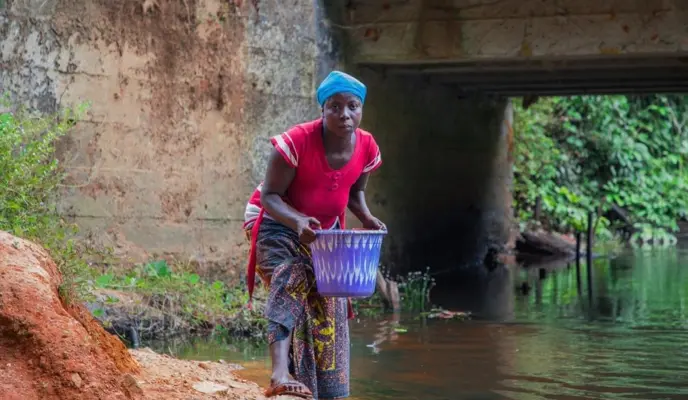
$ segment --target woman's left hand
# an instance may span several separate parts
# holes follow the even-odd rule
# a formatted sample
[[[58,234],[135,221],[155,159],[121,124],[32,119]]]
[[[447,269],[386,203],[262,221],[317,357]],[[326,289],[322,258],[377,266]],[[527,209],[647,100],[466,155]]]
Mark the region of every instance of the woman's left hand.
[[[387,230],[386,226],[382,221],[375,217],[371,215],[369,215],[361,221],[364,229],[377,230]]]

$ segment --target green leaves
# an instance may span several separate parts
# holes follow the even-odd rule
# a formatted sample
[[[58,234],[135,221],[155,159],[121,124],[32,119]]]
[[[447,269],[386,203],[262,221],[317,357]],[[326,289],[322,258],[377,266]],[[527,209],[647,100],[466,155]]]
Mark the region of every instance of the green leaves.
[[[145,267],[145,272],[148,277],[155,278],[165,278],[170,276],[171,272],[165,260],[159,260],[147,264]]]
[[[14,234],[31,238],[42,238],[46,233],[46,227],[52,223],[51,218],[55,216],[55,207],[53,201],[58,191],[58,186],[63,178],[63,172],[55,154],[55,144],[75,123],[73,113],[68,110],[61,114],[42,116],[32,114],[22,109],[0,114],[0,181],[4,183],[0,187],[0,229],[9,231]]]
[[[86,258],[87,249],[76,245],[71,239],[76,230],[70,225],[61,220],[56,210],[55,200],[59,193],[59,186],[64,177],[64,172],[55,152],[55,145],[74,125],[85,111],[87,106],[79,106],[75,112],[69,109],[50,115],[40,115],[31,113],[20,107],[12,107],[8,100],[9,96],[3,96],[0,100],[0,104],[13,111],[0,113],[0,196],[0,229],[25,238],[38,242],[50,251],[64,277],[64,282],[59,292],[67,302],[75,296],[86,298],[89,292],[88,281],[83,276],[89,268]]]
[[[230,319],[249,312],[254,318],[258,318],[261,310],[247,311],[246,306],[248,297],[243,284],[228,286],[222,281],[209,282],[202,280],[198,274],[191,272],[189,266],[178,263],[171,265],[166,260],[153,260],[147,263],[138,265],[126,272],[121,269],[114,269],[98,276],[94,280],[95,286],[99,288],[138,293],[148,299],[163,298],[174,304],[174,313],[178,313],[184,320],[194,324],[215,324],[218,320],[226,318]]]
[[[190,274],[186,276],[187,281],[192,285],[198,284],[200,281],[200,276],[196,274]]]
[[[627,210],[639,230],[633,239],[642,242],[671,243],[677,219],[685,215],[688,202],[688,172],[685,165],[688,160],[688,96],[576,96],[564,98],[544,98],[525,111],[517,102],[514,135],[514,200],[519,219],[526,220],[532,219],[537,198],[541,200],[544,214],[540,222],[552,229],[564,231],[580,229],[587,213],[601,207],[603,212],[615,204]]]
[[[104,288],[108,287],[113,280],[114,276],[111,274],[103,274],[96,279],[96,285],[99,287]]]

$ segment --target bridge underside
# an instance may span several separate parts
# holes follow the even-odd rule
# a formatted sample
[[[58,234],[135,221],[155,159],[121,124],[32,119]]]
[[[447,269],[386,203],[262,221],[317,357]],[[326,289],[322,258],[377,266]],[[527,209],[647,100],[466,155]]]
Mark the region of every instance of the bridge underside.
[[[426,76],[434,82],[448,83],[463,92],[485,92],[516,96],[526,94],[554,95],[590,93],[685,92],[688,84],[688,0],[637,0],[631,1],[595,0],[350,0],[339,11],[339,27],[346,40],[349,64],[371,67],[395,74]]]
[[[372,181],[372,209],[389,222],[388,261],[404,269],[431,267],[434,271],[454,270],[462,265],[481,263],[490,248],[503,251],[515,230],[511,206],[513,111],[507,97],[531,95],[553,95],[688,92],[688,0],[637,1],[591,0],[344,0],[329,3],[330,27],[343,44],[345,68],[360,75],[370,88],[363,124],[378,138],[386,164]]]
[[[547,96],[574,95],[578,94],[667,93],[688,92],[688,55],[644,56],[632,56],[561,59],[538,59],[502,61],[382,63],[366,62],[358,65],[389,75],[423,77],[429,82],[450,85],[460,94],[466,95],[481,93],[517,97],[531,94]]]

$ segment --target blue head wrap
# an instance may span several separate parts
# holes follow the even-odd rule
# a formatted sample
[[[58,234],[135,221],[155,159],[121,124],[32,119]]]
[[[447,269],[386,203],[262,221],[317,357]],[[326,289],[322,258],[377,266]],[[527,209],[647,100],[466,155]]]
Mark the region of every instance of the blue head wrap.
[[[327,99],[338,93],[350,93],[359,97],[362,103],[365,101],[367,90],[365,85],[355,78],[345,73],[338,71],[333,71],[323,80],[316,92],[318,104],[322,107]]]

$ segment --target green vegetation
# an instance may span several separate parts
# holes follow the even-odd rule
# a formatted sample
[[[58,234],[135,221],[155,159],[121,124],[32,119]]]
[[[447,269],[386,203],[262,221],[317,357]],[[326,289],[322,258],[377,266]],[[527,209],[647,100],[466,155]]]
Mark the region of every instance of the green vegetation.
[[[254,295],[252,310],[247,309],[248,295],[243,284],[229,286],[222,281],[206,282],[196,273],[191,265],[178,263],[171,266],[164,260],[156,260],[125,271],[122,267],[112,268],[95,278],[96,287],[114,295],[108,295],[103,302],[102,307],[95,309],[94,314],[107,325],[111,325],[117,330],[132,324],[132,315],[136,315],[136,326],[140,336],[147,338],[154,338],[182,333],[214,331],[243,337],[264,338],[266,322],[262,316],[265,292],[258,289]],[[120,301],[119,297],[127,298],[129,294],[135,295],[133,302]]]
[[[58,142],[78,120],[86,109],[86,104],[74,110],[70,109],[51,115],[38,115],[30,113],[22,107],[0,113],[0,181],[4,182],[0,189],[0,229],[21,237],[40,243],[49,251],[64,276],[64,282],[60,290],[66,300],[71,300],[75,295],[81,297],[86,296],[89,291],[79,272],[88,268],[85,258],[86,250],[76,243],[73,239],[76,227],[63,221],[56,212],[56,199],[64,174],[55,155],[55,147]],[[0,106],[9,109],[8,101],[2,100]]]
[[[425,272],[417,271],[411,272],[404,276],[398,278],[398,285],[400,293],[402,310],[414,312],[422,312],[427,310],[429,306],[430,293],[435,284],[435,280],[430,274],[430,268],[428,267]]]
[[[609,218],[612,207],[616,206],[626,212],[631,223],[629,238],[632,244],[655,245],[670,245],[676,242],[677,221],[688,214],[688,96],[657,96],[636,97],[628,96],[577,96],[565,98],[544,98],[527,108],[517,103],[514,144],[515,161],[514,198],[519,220],[525,224],[533,221],[536,205],[539,201],[543,210],[538,222],[548,229],[569,232],[584,229],[589,210],[599,214],[596,233],[603,239],[610,239],[624,229],[625,223]]]
[[[420,313],[427,311],[431,306],[429,300],[431,291],[435,285],[435,280],[430,274],[430,269],[426,267],[426,271],[413,271],[403,275],[392,277],[389,269],[381,266],[381,271],[386,280],[394,282],[398,285],[401,311],[405,312]],[[364,316],[371,316],[381,314],[385,312],[384,300],[377,290],[370,298],[355,300],[354,307],[357,313]]]

